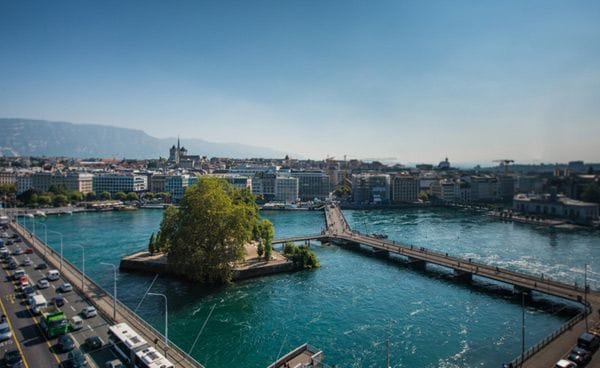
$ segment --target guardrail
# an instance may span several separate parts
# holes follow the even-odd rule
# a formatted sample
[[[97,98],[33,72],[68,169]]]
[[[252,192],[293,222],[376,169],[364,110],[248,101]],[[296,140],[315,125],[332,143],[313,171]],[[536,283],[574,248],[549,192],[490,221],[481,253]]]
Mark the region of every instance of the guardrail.
[[[164,342],[165,338],[163,334],[150,325],[137,314],[119,300],[117,298],[117,313],[122,315],[128,323],[137,329],[144,331],[144,335],[149,336],[154,335],[159,338],[157,342]],[[53,255],[58,258],[60,255],[56,250],[46,244],[36,235],[33,242],[34,237],[29,238],[25,237],[23,233],[27,234],[30,231],[19,224],[18,225],[13,223],[25,241],[30,241],[35,249],[37,244],[41,244],[42,250],[38,250],[40,256],[47,262],[50,260],[42,254],[46,248]],[[80,290],[80,291],[90,303],[96,306],[106,319],[111,321],[116,322],[112,317],[103,311],[103,309],[94,298],[90,298],[79,286],[80,276],[78,280],[69,280],[74,287]],[[168,349],[176,351],[184,359],[183,361],[201,368],[204,367],[192,357],[181,349],[169,339],[169,344]],[[113,298],[111,294],[87,276],[84,276],[85,282],[92,287],[99,298],[103,295]],[[82,275],[81,271],[75,266],[63,257],[63,268],[68,268],[71,273],[75,275]],[[168,359],[173,360],[177,363],[182,364],[182,360],[171,356]],[[52,264],[58,261],[51,260]],[[88,292],[91,291],[88,285]],[[60,276],[66,277],[65,274]]]
[[[504,367],[518,367],[551,342],[565,331],[573,327],[577,323],[583,319],[585,313],[579,313],[574,317],[564,324],[559,328],[533,346],[526,350],[523,354],[519,356],[509,363]]]

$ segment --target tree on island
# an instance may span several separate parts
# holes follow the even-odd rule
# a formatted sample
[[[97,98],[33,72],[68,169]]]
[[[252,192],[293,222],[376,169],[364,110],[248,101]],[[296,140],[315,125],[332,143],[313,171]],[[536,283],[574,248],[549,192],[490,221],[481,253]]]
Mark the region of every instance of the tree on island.
[[[139,200],[139,197],[137,193],[133,192],[129,192],[128,194],[127,192],[126,199],[129,201],[135,201]]]
[[[182,276],[193,281],[205,283],[225,283],[231,281],[233,265],[244,258],[244,247],[251,239],[266,242],[259,236],[267,231],[256,227],[266,227],[259,217],[254,197],[249,190],[236,188],[223,179],[217,178],[201,178],[198,182],[187,188],[181,201],[179,209],[168,207],[164,212],[158,236],[160,237],[159,246],[162,250],[168,252],[168,265],[172,273]]]
[[[111,195],[110,192],[105,191],[101,193],[100,194],[100,198],[103,200],[109,200],[111,199]]]
[[[96,192],[92,191],[90,191],[85,195],[85,199],[88,201],[92,201],[96,199]]]
[[[122,201],[126,200],[127,196],[125,192],[120,191],[116,193],[115,194],[115,199]]]

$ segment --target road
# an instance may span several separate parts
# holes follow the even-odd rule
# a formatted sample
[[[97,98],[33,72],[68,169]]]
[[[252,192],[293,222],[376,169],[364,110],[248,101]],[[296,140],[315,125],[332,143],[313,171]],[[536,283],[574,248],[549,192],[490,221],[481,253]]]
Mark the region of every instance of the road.
[[[67,353],[58,351],[57,338],[47,339],[39,326],[39,317],[34,315],[11,277],[13,271],[7,270],[7,263],[2,263],[2,280],[0,288],[2,296],[1,305],[4,313],[8,318],[12,327],[13,339],[0,344],[0,351],[3,355],[6,350],[16,347],[21,351],[24,356],[25,367],[32,368],[58,367],[67,360]],[[117,358],[107,344],[107,331],[110,323],[99,315],[88,319],[84,319],[84,328],[70,333],[75,342],[87,356],[88,361],[92,367],[96,366],[103,367],[105,362]],[[41,256],[35,253],[29,254],[13,255],[27,274],[33,284],[45,277],[46,270],[35,269],[36,265],[44,262]],[[75,290],[62,294],[66,303],[60,308],[69,318],[80,314],[81,310],[89,305],[81,295]],[[50,287],[41,290],[35,285],[36,293],[43,295],[49,303],[56,295],[61,294],[57,290],[65,281],[62,277],[58,280],[50,282]],[[103,347],[96,350],[89,350],[85,344],[85,338],[98,335],[103,342]],[[18,247],[25,251],[26,247],[23,243],[16,243],[6,247],[13,253]],[[32,261],[32,265],[28,266],[21,265],[27,257]]]

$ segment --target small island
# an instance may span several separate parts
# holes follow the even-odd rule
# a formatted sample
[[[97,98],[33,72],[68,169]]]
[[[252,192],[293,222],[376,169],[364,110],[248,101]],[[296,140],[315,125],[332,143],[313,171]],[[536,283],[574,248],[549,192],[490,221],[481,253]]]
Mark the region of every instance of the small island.
[[[254,277],[319,267],[319,263],[314,253],[304,246],[297,246],[292,243],[285,244],[282,252],[273,251],[272,244],[274,233],[272,222],[260,218],[254,196],[249,190],[236,188],[224,180],[217,178],[203,178],[186,190],[179,208],[171,206],[165,209],[159,231],[151,235],[147,251],[138,252],[121,258],[120,269],[126,271],[166,274],[190,281],[205,284],[222,284]]]

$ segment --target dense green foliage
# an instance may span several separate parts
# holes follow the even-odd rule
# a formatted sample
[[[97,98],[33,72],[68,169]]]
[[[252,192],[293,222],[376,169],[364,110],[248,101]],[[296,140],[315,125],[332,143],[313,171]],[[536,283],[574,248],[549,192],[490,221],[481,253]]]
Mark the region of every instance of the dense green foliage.
[[[198,182],[187,188],[178,209],[170,207],[165,210],[158,237],[160,250],[168,252],[168,262],[171,272],[191,280],[204,283],[222,283],[231,281],[233,263],[244,259],[244,245],[253,239],[270,244],[271,238],[268,242],[260,236],[268,232],[265,228],[267,223],[260,221],[254,198],[250,191],[235,188],[224,180],[216,178],[201,178]]]
[[[294,264],[301,266],[306,269],[317,268],[321,266],[317,258],[315,253],[310,250],[308,246],[298,246],[291,242],[284,243],[284,254],[287,258],[292,260]]]

